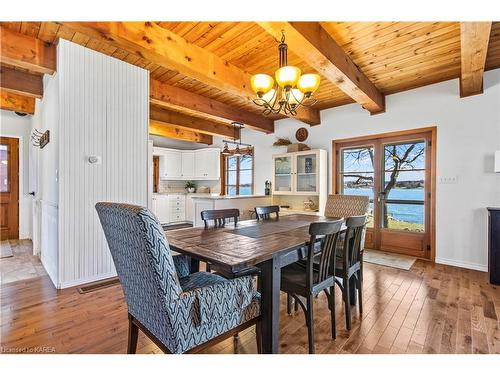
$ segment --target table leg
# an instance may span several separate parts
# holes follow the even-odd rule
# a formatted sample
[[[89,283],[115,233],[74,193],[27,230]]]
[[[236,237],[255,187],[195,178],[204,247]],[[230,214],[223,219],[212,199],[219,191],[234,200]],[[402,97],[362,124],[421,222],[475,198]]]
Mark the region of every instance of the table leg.
[[[274,258],[260,264],[261,274],[261,312],[262,322],[261,326],[262,338],[262,353],[278,353],[279,347],[279,319],[280,297],[280,284],[281,272],[279,259]]]

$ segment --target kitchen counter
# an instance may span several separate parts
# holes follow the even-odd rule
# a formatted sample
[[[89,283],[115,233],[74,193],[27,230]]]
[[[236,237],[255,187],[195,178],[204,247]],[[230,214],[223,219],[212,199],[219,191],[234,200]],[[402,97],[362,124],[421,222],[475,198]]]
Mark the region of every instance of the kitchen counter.
[[[210,195],[208,196],[193,196],[193,199],[200,199],[221,200],[225,200],[242,199],[246,199],[265,198],[271,198],[271,196],[261,195],[244,195],[226,196],[214,195]]]
[[[205,210],[237,209],[238,209],[240,213],[240,220],[250,219],[250,212],[253,212],[255,207],[260,206],[266,206],[271,204],[272,200],[272,196],[260,195],[230,196],[209,195],[211,196],[192,197],[194,204],[194,226],[199,227],[205,225],[201,219],[201,212]]]

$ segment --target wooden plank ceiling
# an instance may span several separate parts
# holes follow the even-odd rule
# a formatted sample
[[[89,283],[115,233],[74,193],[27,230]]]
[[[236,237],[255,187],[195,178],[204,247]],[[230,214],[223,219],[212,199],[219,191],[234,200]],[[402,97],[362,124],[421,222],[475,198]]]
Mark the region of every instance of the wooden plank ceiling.
[[[383,96],[438,82],[460,77],[461,71],[461,46],[460,23],[456,22],[321,22],[322,27],[350,58],[354,64]],[[189,43],[211,53],[247,74],[264,73],[273,75],[278,66],[277,40],[259,24],[252,22],[155,22],[162,28],[174,33]],[[251,113],[260,114],[262,110],[250,101],[227,90],[221,90],[174,70],[170,70],[149,60],[132,50],[119,47],[111,41],[98,37],[94,34],[77,31],[70,24],[50,22],[1,22],[2,26],[18,33],[37,38],[51,44],[59,38],[66,39],[149,70],[152,79]],[[322,82],[315,96],[319,100],[315,106],[319,110],[352,103],[353,99],[322,75]],[[500,68],[500,22],[493,22],[485,65],[486,70]],[[297,55],[289,48],[288,63],[297,66],[305,73],[317,71]],[[15,70],[27,70],[15,66]],[[272,119],[282,118],[275,115]]]

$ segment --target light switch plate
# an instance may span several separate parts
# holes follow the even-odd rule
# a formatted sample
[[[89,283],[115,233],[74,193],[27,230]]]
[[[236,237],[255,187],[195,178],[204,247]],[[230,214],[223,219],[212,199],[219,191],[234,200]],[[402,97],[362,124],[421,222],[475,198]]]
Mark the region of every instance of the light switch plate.
[[[458,176],[454,175],[456,176],[443,176],[439,178],[440,185],[441,184],[457,184],[458,182]]]

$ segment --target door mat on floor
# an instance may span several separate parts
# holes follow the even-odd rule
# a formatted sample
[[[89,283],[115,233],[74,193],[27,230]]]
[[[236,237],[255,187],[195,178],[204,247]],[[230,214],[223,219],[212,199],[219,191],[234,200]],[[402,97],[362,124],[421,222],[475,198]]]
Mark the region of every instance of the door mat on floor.
[[[13,255],[12,249],[10,245],[9,241],[1,241],[0,244],[0,258],[3,258],[12,257]]]
[[[416,258],[408,256],[386,252],[375,250],[365,249],[363,259],[366,262],[384,266],[386,266],[406,270],[410,270],[410,269],[416,260]]]
[[[84,294],[88,293],[105,288],[113,286],[120,284],[118,277],[108,279],[99,281],[87,284],[82,286],[77,289],[80,294]]]

